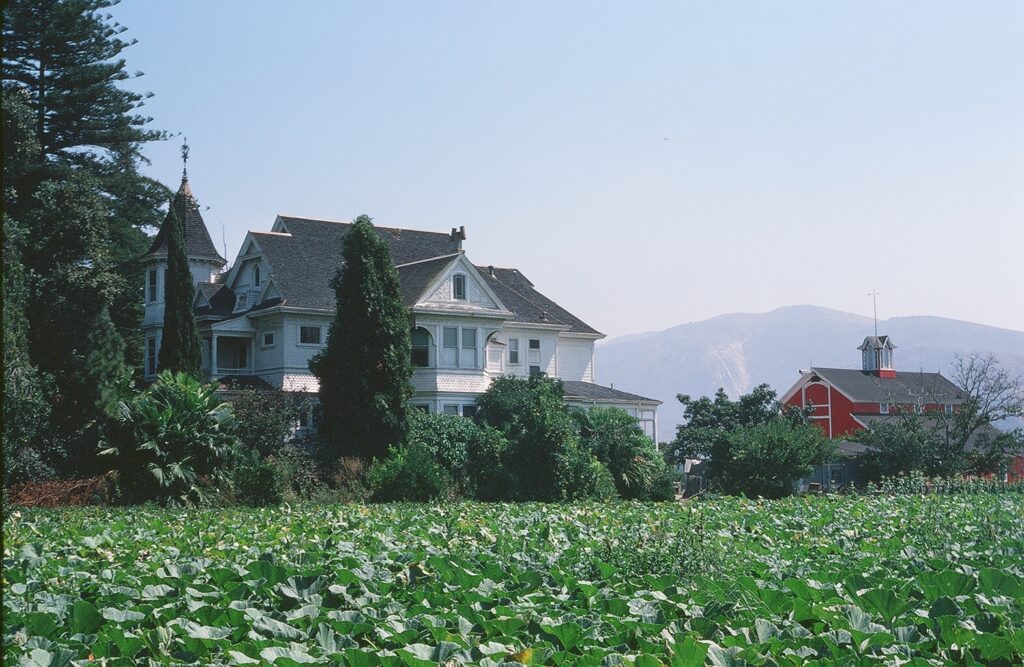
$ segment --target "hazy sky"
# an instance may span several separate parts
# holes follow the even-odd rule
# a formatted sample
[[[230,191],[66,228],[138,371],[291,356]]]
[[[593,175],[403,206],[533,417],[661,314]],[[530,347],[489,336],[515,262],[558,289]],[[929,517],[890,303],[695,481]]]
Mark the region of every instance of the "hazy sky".
[[[411,2],[380,3],[128,0],[112,10],[139,43],[124,52],[130,69],[146,73],[131,86],[157,94],[144,107],[157,128],[185,134],[191,146],[190,180],[218,246],[223,226],[231,259],[248,229],[268,230],[277,212],[344,220],[366,212],[380,225],[444,231],[465,224],[468,256],[477,263],[517,267],[545,293],[609,336],[662,328],[733,311],[757,312],[802,302],[870,315],[872,289],[879,291],[879,316],[933,314],[1024,330],[1024,3],[762,2],[729,3]],[[176,188],[181,168],[177,140],[149,147],[150,174]]]

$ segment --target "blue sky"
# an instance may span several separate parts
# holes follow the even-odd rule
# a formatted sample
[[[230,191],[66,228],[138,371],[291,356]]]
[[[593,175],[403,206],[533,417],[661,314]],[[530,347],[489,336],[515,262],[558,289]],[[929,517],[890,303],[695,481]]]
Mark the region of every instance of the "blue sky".
[[[218,246],[222,227],[233,258],[247,229],[267,230],[278,212],[345,220],[367,212],[378,225],[436,230],[467,226],[467,255],[478,264],[519,267],[540,289],[609,336],[662,328],[733,311],[757,312],[803,302],[870,315],[872,289],[879,292],[879,316],[938,315],[1024,330],[1024,3],[774,2],[770,3],[414,2],[381,3],[127,0],[111,11],[139,42],[124,53],[129,69],[146,72],[131,87],[156,93],[143,108],[158,128],[187,135],[191,147],[190,180]],[[181,169],[177,140],[147,147],[150,174],[176,187]]]

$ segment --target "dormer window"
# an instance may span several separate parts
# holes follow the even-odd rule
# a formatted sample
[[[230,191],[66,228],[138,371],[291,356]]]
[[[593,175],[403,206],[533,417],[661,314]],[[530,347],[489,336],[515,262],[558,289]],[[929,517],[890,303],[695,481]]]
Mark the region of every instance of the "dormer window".
[[[954,411],[952,403],[946,403],[944,406],[944,411],[946,415],[952,415]]]
[[[259,288],[261,285],[261,271],[260,266],[257,264],[253,266],[252,272],[253,284],[255,288]]]
[[[884,415],[888,415],[890,412],[890,405],[887,401],[880,404],[880,414]]]
[[[456,274],[452,276],[453,292],[453,298],[457,300],[466,300],[466,276],[462,274]]]

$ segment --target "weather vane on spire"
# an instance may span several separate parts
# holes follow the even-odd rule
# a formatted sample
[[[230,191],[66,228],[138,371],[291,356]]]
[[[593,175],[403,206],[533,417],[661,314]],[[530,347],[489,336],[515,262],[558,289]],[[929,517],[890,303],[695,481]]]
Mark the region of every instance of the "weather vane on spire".
[[[187,137],[185,137],[184,142],[181,147],[181,154],[183,161],[183,172],[182,179],[187,181],[187,162],[189,154],[189,147],[187,143]]]

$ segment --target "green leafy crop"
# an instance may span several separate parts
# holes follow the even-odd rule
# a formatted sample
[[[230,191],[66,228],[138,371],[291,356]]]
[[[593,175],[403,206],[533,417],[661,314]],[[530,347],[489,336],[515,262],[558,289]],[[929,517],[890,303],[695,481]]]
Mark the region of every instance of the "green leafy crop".
[[[498,665],[505,663],[548,665],[842,665],[1021,664],[1024,660],[1024,497],[1016,493],[946,496],[813,497],[764,502],[725,498],[682,504],[482,504],[343,506],[232,510],[90,509],[15,512],[4,518],[5,664],[44,665],[90,664],[175,664]]]

